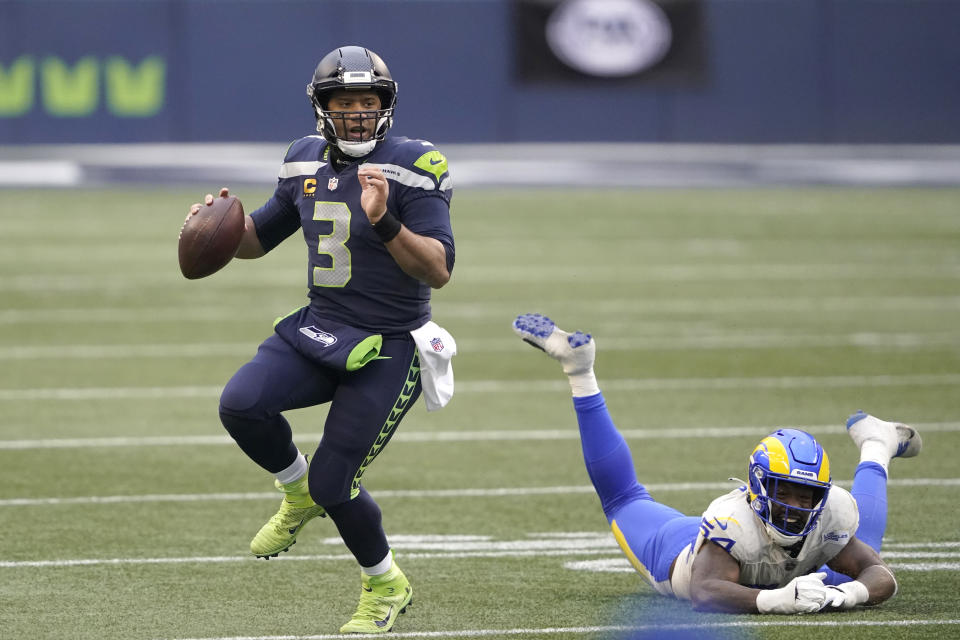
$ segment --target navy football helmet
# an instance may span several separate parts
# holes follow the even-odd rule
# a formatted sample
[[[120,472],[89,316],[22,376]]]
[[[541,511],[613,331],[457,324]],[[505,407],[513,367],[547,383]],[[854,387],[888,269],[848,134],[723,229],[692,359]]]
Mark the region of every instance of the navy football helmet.
[[[372,151],[378,141],[382,140],[393,123],[393,114],[397,100],[397,85],[385,63],[376,53],[360,46],[344,46],[336,49],[323,57],[316,67],[311,81],[306,88],[317,122],[317,131],[329,142],[336,145],[344,153],[352,157],[360,157]],[[332,111],[328,109],[331,94],[338,90],[364,90],[377,92],[381,103],[379,110],[354,112]],[[335,123],[341,121],[341,131],[346,130],[347,121],[357,122],[357,119],[374,120],[373,135],[369,139],[355,140],[346,140],[338,135]]]
[[[771,537],[782,546],[792,546],[814,529],[825,506],[831,483],[829,460],[823,448],[809,433],[795,429],[779,429],[762,440],[750,455],[748,469],[748,498],[754,513],[763,521]],[[810,508],[787,504],[778,498],[778,492],[794,490],[811,496]]]

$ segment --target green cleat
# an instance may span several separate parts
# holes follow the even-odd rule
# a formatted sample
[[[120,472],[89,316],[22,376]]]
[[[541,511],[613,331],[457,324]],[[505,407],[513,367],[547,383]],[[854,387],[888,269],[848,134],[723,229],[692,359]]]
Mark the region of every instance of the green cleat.
[[[407,607],[412,603],[412,589],[406,577],[396,564],[384,575],[371,577],[361,572],[362,591],[357,609],[351,620],[340,628],[340,633],[385,633],[391,631],[398,615],[405,612]]]
[[[258,557],[268,559],[288,550],[296,541],[296,537],[306,523],[317,516],[325,517],[325,510],[320,506],[315,504],[310,496],[307,483],[307,474],[300,479],[286,485],[275,480],[276,489],[284,492],[285,496],[279,510],[260,530],[252,540],[250,546],[251,552]]]

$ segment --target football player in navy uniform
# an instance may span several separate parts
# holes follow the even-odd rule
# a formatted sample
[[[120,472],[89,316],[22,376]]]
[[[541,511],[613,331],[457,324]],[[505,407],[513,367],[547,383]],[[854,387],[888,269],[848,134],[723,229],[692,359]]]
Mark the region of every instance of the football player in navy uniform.
[[[250,546],[253,554],[267,559],[289,549],[305,525],[317,516],[329,516],[361,567],[361,598],[355,613],[340,632],[389,632],[412,598],[412,587],[394,560],[381,523],[381,510],[361,483],[361,476],[390,440],[402,419],[423,391],[429,410],[443,405],[452,391],[452,381],[440,375],[428,380],[426,360],[448,357],[455,346],[450,336],[431,321],[431,290],[449,282],[454,263],[454,241],[450,219],[451,184],[446,158],[428,141],[388,136],[397,102],[397,85],[381,57],[366,48],[346,45],[331,52],[319,61],[307,90],[319,133],[292,142],[280,168],[277,188],[268,202],[248,216],[237,258],[259,258],[299,230],[308,248],[309,304],[281,319],[250,361],[237,371],[221,394],[219,413],[224,426],[248,457],[276,477],[275,485],[285,494],[279,512],[255,535]],[[310,459],[298,450],[283,411],[330,403],[320,444]]]
[[[700,517],[690,517],[654,500],[637,479],[630,450],[613,423],[593,371],[596,343],[589,334],[563,332],[546,316],[525,313],[513,322],[514,333],[560,362],[571,386],[586,468],[616,540],[635,569],[660,594],[691,600],[697,610],[742,613],[799,614],[877,604],[895,595],[897,585],[893,574],[878,554],[886,523],[886,484],[891,458],[916,456],[923,445],[917,431],[906,425],[884,421],[860,411],[847,420],[848,433],[861,450],[851,493],[832,483],[828,457],[819,443],[808,433],[797,429],[778,429],[761,441],[750,454],[747,482],[713,501]]]

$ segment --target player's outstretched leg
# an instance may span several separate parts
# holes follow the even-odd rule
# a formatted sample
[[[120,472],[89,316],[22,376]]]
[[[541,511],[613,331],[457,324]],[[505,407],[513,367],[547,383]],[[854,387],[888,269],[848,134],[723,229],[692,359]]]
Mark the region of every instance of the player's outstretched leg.
[[[597,347],[591,336],[580,332],[569,333],[558,328],[552,320],[539,314],[523,314],[513,322],[513,329],[523,340],[542,350],[561,363],[570,383],[580,434],[581,448],[586,469],[617,542],[633,565],[655,589],[661,592],[668,580],[671,564],[683,547],[696,537],[700,521],[699,517],[688,518],[675,509],[654,501],[645,487],[638,482],[632,454],[626,441],[616,427],[597,384],[593,369]]]
[[[885,531],[887,516],[887,482],[889,465],[892,458],[909,458],[919,454],[922,447],[922,440],[916,429],[905,424],[881,420],[862,411],[850,415],[846,423],[847,432],[860,450],[860,460],[854,474],[854,480],[851,492],[857,503],[860,514],[860,523],[856,536],[879,552]]]
[[[405,613],[406,608],[412,604],[412,589],[406,577],[394,561],[388,571],[382,575],[370,576],[361,570],[361,593],[358,606],[350,621],[341,627],[340,633],[385,633],[391,631],[399,614]]]
[[[310,520],[318,516],[325,517],[325,510],[320,506],[315,504],[310,495],[308,487],[308,475],[305,470],[303,475],[287,483],[282,483],[279,479],[275,480],[275,487],[285,494],[279,510],[259,531],[252,540],[250,546],[251,552],[258,557],[268,559],[288,550],[296,541],[297,535]]]
[[[587,471],[600,499],[609,521],[624,504],[641,497],[648,497],[645,490],[637,481],[630,449],[613,422],[598,386],[592,369],[596,353],[596,345],[591,336],[580,332],[569,333],[558,328],[552,320],[539,314],[523,314],[513,322],[513,330],[525,341],[561,362],[570,383],[580,432],[581,446]]]

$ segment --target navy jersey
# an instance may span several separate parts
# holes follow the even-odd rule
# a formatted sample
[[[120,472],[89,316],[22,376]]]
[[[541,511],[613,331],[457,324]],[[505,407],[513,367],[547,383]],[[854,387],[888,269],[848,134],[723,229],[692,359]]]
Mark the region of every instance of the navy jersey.
[[[395,334],[418,328],[430,319],[430,286],[404,273],[374,231],[360,204],[361,188],[357,176],[358,167],[364,164],[380,168],[389,183],[387,209],[412,232],[439,240],[446,250],[448,271],[453,269],[454,245],[449,212],[452,188],[445,157],[428,142],[401,137],[384,139],[370,155],[337,171],[329,157],[330,149],[323,137],[314,135],[299,139],[290,145],[281,168],[275,194],[265,205],[251,214],[263,249],[268,252],[300,228],[308,248],[308,280],[310,305],[317,315],[374,332]]]

